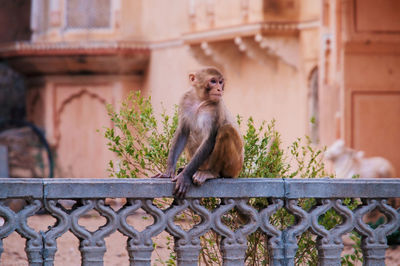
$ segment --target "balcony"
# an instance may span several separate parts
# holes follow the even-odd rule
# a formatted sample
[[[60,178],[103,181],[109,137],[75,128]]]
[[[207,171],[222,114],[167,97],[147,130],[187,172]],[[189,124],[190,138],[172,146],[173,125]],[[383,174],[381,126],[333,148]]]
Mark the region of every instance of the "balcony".
[[[247,236],[259,229],[268,236],[270,265],[294,265],[294,258],[297,248],[297,237],[308,230],[318,238],[316,242],[320,265],[340,265],[343,244],[342,237],[353,229],[361,235],[361,247],[364,259],[364,265],[385,265],[385,252],[388,247],[386,237],[400,227],[400,216],[397,210],[387,203],[388,198],[400,197],[400,179],[353,179],[349,180],[333,179],[220,179],[208,181],[201,187],[191,188],[185,199],[176,200],[169,206],[160,207],[153,204],[155,198],[172,198],[174,183],[167,180],[150,179],[1,179],[0,194],[0,215],[5,222],[0,228],[0,257],[3,250],[3,239],[15,231],[27,240],[25,248],[30,265],[53,265],[57,246],[57,238],[69,231],[79,239],[82,265],[103,265],[103,259],[106,249],[104,238],[117,231],[129,238],[125,248],[128,250],[130,265],[151,265],[151,255],[153,251],[152,238],[165,230],[175,238],[175,249],[178,265],[197,265],[201,248],[199,237],[212,230],[221,236],[220,248],[224,265],[244,265],[245,252],[247,247]],[[27,220],[43,208],[58,221],[45,232],[38,232],[29,227]],[[79,218],[93,209],[108,220],[105,225],[92,232],[78,223]],[[127,223],[127,217],[141,208],[154,218],[154,223],[141,231]],[[174,218],[185,209],[190,209],[201,217],[201,222],[186,231],[174,223]],[[295,223],[283,230],[276,229],[270,222],[270,217],[282,207],[295,216]],[[221,221],[222,216],[232,209],[238,209],[248,222],[236,230],[232,230]],[[333,208],[344,219],[341,224],[329,230],[320,225],[317,218]],[[376,209],[386,216],[386,223],[374,229],[364,222],[364,216]],[[16,213],[5,204],[5,199],[26,199],[28,203],[22,210]],[[249,198],[268,198],[270,202],[266,208],[257,210],[248,204]],[[202,205],[200,198],[221,198],[221,204],[211,211]],[[106,198],[125,198],[127,203],[116,211],[104,202]],[[298,205],[298,200],[304,198],[317,198],[317,204],[307,212]],[[359,198],[363,203],[352,211],[343,204],[344,198]],[[66,199],[73,200],[77,203],[70,209],[63,208],[59,201]]]
[[[139,42],[116,42],[112,41],[104,42],[36,42],[30,42],[26,41],[0,45],[0,58],[7,59],[8,64],[21,73],[27,76],[49,74],[49,75],[62,74],[135,74],[144,72],[149,62],[150,54],[150,50],[147,44]]]

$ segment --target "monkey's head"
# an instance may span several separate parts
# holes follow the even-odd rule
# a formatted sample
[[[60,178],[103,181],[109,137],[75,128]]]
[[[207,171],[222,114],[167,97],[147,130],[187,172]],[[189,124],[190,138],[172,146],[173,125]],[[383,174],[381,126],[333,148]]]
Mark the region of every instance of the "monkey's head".
[[[207,67],[189,75],[189,78],[193,88],[195,88],[197,95],[201,101],[208,100],[217,103],[221,100],[223,95],[224,89],[224,78],[220,71],[213,67]]]

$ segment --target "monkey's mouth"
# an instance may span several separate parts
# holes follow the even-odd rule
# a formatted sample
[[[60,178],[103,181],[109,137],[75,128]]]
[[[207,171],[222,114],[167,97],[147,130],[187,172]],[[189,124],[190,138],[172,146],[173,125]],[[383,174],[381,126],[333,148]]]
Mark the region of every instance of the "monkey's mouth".
[[[222,97],[222,94],[210,94],[210,96],[219,98]]]

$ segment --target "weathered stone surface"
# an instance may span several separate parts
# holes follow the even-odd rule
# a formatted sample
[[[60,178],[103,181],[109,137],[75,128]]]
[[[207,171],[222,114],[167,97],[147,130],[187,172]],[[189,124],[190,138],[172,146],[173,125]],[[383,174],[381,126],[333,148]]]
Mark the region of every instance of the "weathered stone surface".
[[[0,181],[0,199],[17,198],[32,198],[39,199],[43,198],[43,179],[39,179],[11,178],[2,178]]]
[[[400,184],[399,179],[333,179],[329,178],[319,179],[283,179],[251,178],[229,179],[222,179],[210,180],[200,187],[192,186],[187,194],[186,198],[217,197],[236,198],[245,197],[300,198],[341,198],[348,197],[379,198],[400,197]],[[0,179],[0,198],[20,197],[66,199],[81,198],[121,197],[126,198],[172,197],[174,182],[163,179],[42,179]]]
[[[57,238],[70,230],[80,241],[80,248],[82,259],[82,265],[103,265],[103,257],[106,251],[105,238],[117,230],[128,238],[126,248],[129,253],[130,265],[151,265],[151,254],[154,246],[151,238],[167,230],[174,238],[178,265],[197,265],[201,249],[200,237],[211,230],[221,236],[220,246],[224,265],[244,265],[248,236],[259,228],[268,236],[268,245],[270,257],[270,265],[294,265],[297,248],[297,237],[307,230],[317,236],[317,248],[320,265],[340,265],[340,257],[343,247],[342,236],[355,229],[361,236],[365,265],[384,265],[385,251],[387,247],[386,236],[398,229],[400,222],[400,215],[393,207],[387,204],[387,197],[400,197],[400,179],[360,180],[308,179],[224,179],[213,180],[200,187],[192,187],[186,199],[177,199],[165,210],[153,204],[153,198],[173,197],[172,192],[174,184],[168,180],[154,179],[17,179],[0,179],[0,216],[6,221],[0,227],[0,256],[3,249],[2,240],[15,231],[27,240],[25,247],[30,265],[53,265],[57,246]],[[37,232],[28,226],[27,219],[44,207],[58,221],[45,232]],[[96,211],[107,219],[107,223],[93,232],[78,224],[79,218],[91,211]],[[296,217],[296,223],[281,231],[270,223],[271,216],[282,207]],[[134,214],[140,208],[153,217],[154,223],[141,231],[127,223],[127,217]],[[201,217],[201,222],[186,231],[175,223],[175,218],[188,208]],[[246,224],[234,230],[222,223],[222,216],[234,209],[247,218]],[[319,224],[319,218],[332,208],[343,218],[341,224],[329,230]],[[386,223],[374,229],[364,222],[363,217],[377,208],[386,218]],[[250,206],[247,200],[252,197],[270,198],[270,203],[265,209],[257,210]],[[27,200],[26,206],[17,213],[6,205],[6,198],[18,198]],[[213,211],[202,206],[200,199],[204,197],[212,197],[221,198],[221,203]],[[117,211],[105,204],[104,198],[126,198],[128,202]],[[317,198],[316,206],[307,211],[298,206],[299,198]],[[361,198],[362,204],[353,211],[343,204],[343,198]],[[72,199],[77,203],[70,209],[62,208],[60,199]]]
[[[3,145],[0,144],[0,178],[8,178],[9,176],[8,158],[8,151],[7,146]]]

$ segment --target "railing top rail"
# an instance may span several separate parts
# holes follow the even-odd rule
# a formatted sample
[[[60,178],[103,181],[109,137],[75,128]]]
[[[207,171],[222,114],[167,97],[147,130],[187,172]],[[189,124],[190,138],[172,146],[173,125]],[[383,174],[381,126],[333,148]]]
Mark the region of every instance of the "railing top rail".
[[[200,187],[192,186],[186,196],[188,198],[214,197],[231,198],[268,197],[277,198],[342,198],[349,197],[372,198],[381,198],[400,197],[400,179],[396,178],[386,179],[334,179],[330,178],[310,179],[255,178],[245,178],[233,179],[223,178],[208,181]],[[68,179],[64,178],[56,179],[45,179],[35,178],[31,179],[4,178],[0,180],[0,199],[11,198],[30,198],[37,199],[42,198],[53,199],[94,198],[150,198],[173,197],[174,183],[167,179]]]

